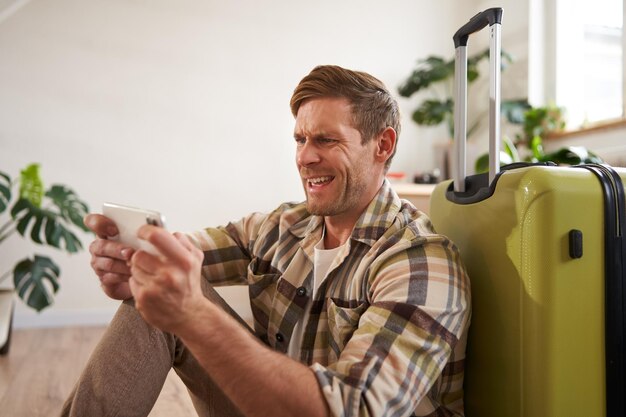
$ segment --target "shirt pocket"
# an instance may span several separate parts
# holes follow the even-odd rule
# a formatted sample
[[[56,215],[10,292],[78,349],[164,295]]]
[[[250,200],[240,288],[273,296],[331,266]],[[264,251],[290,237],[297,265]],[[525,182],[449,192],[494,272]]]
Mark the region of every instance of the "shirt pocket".
[[[266,341],[269,318],[273,300],[276,293],[277,283],[281,276],[281,274],[271,270],[263,261],[258,258],[253,258],[247,269],[247,278],[249,289],[249,293],[251,308],[254,320],[255,333],[263,340]]]
[[[334,299],[328,299],[328,304],[327,309],[329,330],[331,338],[331,347],[337,359],[341,353],[357,328],[359,323],[360,318],[367,308],[367,303],[363,302],[355,307],[340,307]]]

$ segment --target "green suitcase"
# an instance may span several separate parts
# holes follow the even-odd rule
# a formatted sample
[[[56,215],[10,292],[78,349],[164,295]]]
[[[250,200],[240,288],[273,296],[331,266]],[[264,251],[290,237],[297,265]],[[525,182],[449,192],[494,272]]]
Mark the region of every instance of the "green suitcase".
[[[621,178],[626,178],[626,171],[596,165],[584,167],[530,166],[512,166],[500,172],[494,137],[499,136],[499,106],[495,104],[490,111],[490,158],[492,163],[489,174],[466,177],[463,166],[465,156],[462,148],[457,157],[455,179],[437,185],[431,199],[430,215],[436,229],[457,244],[467,268],[472,288],[472,318],[469,335],[464,387],[466,415],[470,417],[603,417],[624,416],[624,297],[625,221],[624,194]],[[464,113],[465,88],[461,69],[457,100],[463,108],[456,112],[456,148],[464,139]],[[500,23],[476,24],[477,15],[466,27],[465,43],[469,34],[489,24],[492,29]],[[492,102],[499,103],[499,85],[492,89]],[[492,70],[492,83],[499,83],[499,66]],[[498,39],[490,52],[499,54]],[[457,62],[465,53],[458,51],[456,32]]]

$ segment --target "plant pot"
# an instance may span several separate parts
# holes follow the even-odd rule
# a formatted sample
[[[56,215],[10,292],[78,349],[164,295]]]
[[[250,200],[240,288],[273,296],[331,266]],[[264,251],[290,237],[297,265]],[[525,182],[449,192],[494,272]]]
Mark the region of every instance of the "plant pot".
[[[12,329],[14,309],[14,290],[8,290],[4,289],[0,291],[0,355],[4,355],[8,354],[11,340]]]
[[[454,173],[453,169],[454,165],[454,144],[453,140],[444,141],[433,143],[433,155],[435,163],[435,168],[440,170],[440,180],[452,179]],[[480,154],[478,145],[473,141],[466,141],[466,175],[473,175],[475,172],[475,163]]]
[[[433,150],[434,166],[436,170],[439,170],[440,176],[440,180],[446,180],[452,177],[451,153],[453,148],[453,140],[446,140],[433,143]]]

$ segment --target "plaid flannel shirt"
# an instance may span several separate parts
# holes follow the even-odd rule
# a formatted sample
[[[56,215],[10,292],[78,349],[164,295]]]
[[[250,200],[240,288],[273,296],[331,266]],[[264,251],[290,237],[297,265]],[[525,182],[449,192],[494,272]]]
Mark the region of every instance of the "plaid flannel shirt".
[[[300,361],[313,369],[333,416],[440,416],[463,415],[463,375],[466,339],[470,313],[470,291],[468,279],[456,248],[448,239],[435,233],[428,217],[397,196],[386,180],[379,192],[357,222],[347,244],[334,260],[312,304],[300,351]],[[254,214],[224,227],[207,229],[192,235],[205,254],[203,276],[214,285],[248,285],[255,332],[260,339],[277,351],[286,353],[294,326],[303,315],[312,288],[314,247],[322,235],[323,217],[309,215],[304,204],[286,203],[269,214]]]

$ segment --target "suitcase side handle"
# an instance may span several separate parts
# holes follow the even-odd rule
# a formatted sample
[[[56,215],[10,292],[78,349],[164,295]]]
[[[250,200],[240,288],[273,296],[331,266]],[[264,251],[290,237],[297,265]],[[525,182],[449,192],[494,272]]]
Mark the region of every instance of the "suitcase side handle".
[[[454,124],[454,159],[453,163],[454,171],[454,191],[463,194],[466,190],[466,151],[467,117],[467,43],[469,35],[489,25],[490,29],[490,73],[489,102],[489,185],[494,181],[500,169],[500,102],[501,30],[502,8],[492,8],[479,13],[457,31],[453,37],[455,45]]]

